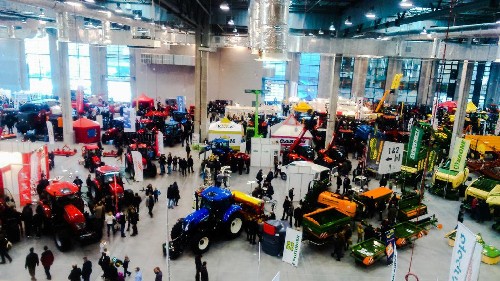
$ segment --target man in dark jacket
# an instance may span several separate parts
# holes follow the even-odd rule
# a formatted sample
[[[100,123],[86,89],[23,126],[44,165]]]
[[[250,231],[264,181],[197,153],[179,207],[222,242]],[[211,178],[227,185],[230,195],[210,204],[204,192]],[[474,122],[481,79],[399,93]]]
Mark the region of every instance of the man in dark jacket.
[[[25,234],[27,238],[31,237],[32,233],[33,215],[33,211],[30,203],[28,203],[23,209],[22,211],[21,218],[24,223]]]
[[[39,264],[39,260],[38,255],[34,252],[34,248],[32,246],[29,250],[30,252],[26,257],[25,265],[25,269],[28,269],[29,273],[31,277],[31,280],[36,280],[35,274],[36,266],[40,265]]]
[[[82,270],[79,268],[78,268],[76,264],[72,266],[72,269],[68,277],[69,280],[72,281],[81,281]]]
[[[272,170],[270,170],[267,175],[266,177],[266,181],[270,183],[271,183],[272,179],[273,181],[274,175],[274,174]]]
[[[138,193],[135,193],[133,200],[133,204],[137,212],[138,214],[139,212],[140,204],[142,201],[142,200]]]
[[[164,154],[161,154],[161,155],[158,162],[160,166],[160,172],[161,170],[160,175],[166,174],[165,173],[165,165],[167,164],[166,157]]]
[[[295,221],[294,226],[297,227],[301,227],[302,220],[303,214],[300,204],[294,211],[294,217]]]
[[[194,164],[194,160],[193,160],[191,155],[190,155],[187,160],[188,170],[188,172],[194,173],[194,169],[193,168]]]
[[[200,277],[202,266],[202,262],[201,260],[202,256],[203,255],[199,254],[195,256],[195,260],[196,272],[195,279],[196,281],[200,281]]]
[[[0,233],[0,256],[2,260],[0,263],[1,264],[5,264],[5,258],[6,256],[10,263],[11,261],[12,263],[12,259],[8,253],[8,249],[7,245],[9,242],[3,233]]]
[[[83,257],[84,262],[82,266],[82,277],[83,281],[88,281],[90,280],[90,276],[92,272],[92,262],[87,259],[87,257]]]
[[[286,196],[286,197],[283,204],[283,210],[284,208],[282,219],[280,220],[285,220],[285,215],[287,220],[288,218],[288,216],[289,210],[291,206],[291,202],[288,198],[288,196]]]
[[[336,183],[337,187],[337,191],[340,192],[340,188],[342,187],[342,180],[339,174],[337,177]]]
[[[347,175],[344,179],[343,184],[343,194],[347,194],[347,193],[350,188],[350,186],[351,182],[349,177]]]
[[[129,221],[132,226],[132,232],[131,236],[136,236],[138,233],[137,224],[139,220],[139,218],[138,213],[134,210],[136,209],[131,209],[129,215]]]
[[[262,169],[260,169],[256,176],[257,182],[259,184],[262,182],[263,178],[263,174]]]
[[[159,267],[155,267],[154,270],[155,276],[155,280],[153,281],[162,281],[162,273]]]
[[[207,263],[205,260],[202,264],[201,273],[201,281],[209,281],[208,273],[207,268]]]
[[[48,280],[51,280],[50,268],[53,263],[54,259],[54,256],[50,249],[49,251],[48,246],[44,246],[44,252],[42,252],[40,260],[44,269]]]
[[[152,212],[155,202],[154,203],[154,198],[152,194],[150,194],[148,198],[147,197],[147,201],[148,213],[152,219],[153,216],[153,213]]]

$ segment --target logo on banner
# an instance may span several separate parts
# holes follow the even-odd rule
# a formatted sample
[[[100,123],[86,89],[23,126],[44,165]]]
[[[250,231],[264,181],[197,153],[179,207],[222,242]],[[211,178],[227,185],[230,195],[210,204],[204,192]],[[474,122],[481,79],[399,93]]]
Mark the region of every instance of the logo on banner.
[[[76,94],[76,108],[78,113],[80,114],[84,112],[83,91],[84,93],[83,88],[82,86],[78,86]]]
[[[413,160],[417,160],[419,155],[420,145],[423,135],[423,131],[421,128],[413,127],[409,142],[410,146],[409,157]]]
[[[285,244],[285,248],[283,254],[283,261],[293,265],[297,267],[300,254],[301,243],[302,239],[302,233],[296,230],[289,228],[288,227],[286,231]]]
[[[478,280],[482,246],[477,241],[476,235],[461,223],[458,224],[451,262],[449,277],[449,281],[474,281]]]
[[[134,171],[134,179],[137,181],[143,181],[143,171],[142,158],[142,154],[138,151],[132,151],[131,154],[133,163]]]
[[[464,138],[460,138],[456,137],[455,143],[452,157],[450,167],[451,170],[459,172],[463,170],[464,170],[465,166],[466,159],[470,144],[470,140],[462,139]]]

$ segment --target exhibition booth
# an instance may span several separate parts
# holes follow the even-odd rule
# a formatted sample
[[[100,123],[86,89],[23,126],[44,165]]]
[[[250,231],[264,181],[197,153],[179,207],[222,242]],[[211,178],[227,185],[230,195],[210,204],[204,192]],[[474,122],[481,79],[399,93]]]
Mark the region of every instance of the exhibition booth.
[[[101,127],[99,123],[85,118],[81,118],[73,122],[73,127],[75,134],[75,143],[94,143],[100,141],[100,134],[101,136],[100,127]]]
[[[209,125],[208,138],[209,141],[213,141],[215,139],[220,138],[229,140],[230,147],[234,150],[239,151],[242,144],[244,142],[243,129],[242,125],[233,122],[226,118],[224,118],[219,121],[214,122]]]
[[[271,127],[271,131],[270,138],[278,140],[279,144],[283,147],[292,145],[298,136],[299,137],[303,129],[303,125],[294,118],[292,114],[288,117],[282,122],[275,125]],[[302,138],[300,145],[310,145],[313,136],[308,130]]]

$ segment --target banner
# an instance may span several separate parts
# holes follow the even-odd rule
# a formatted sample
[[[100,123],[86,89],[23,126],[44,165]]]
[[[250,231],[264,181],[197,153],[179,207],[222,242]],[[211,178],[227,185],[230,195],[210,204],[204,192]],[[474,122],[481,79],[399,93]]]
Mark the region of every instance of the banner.
[[[467,158],[467,154],[469,149],[470,144],[470,140],[468,140],[461,138],[457,137],[455,141],[452,157],[450,165],[450,170],[451,170],[459,172],[464,170]]]
[[[184,96],[177,96],[177,101],[178,111],[182,112],[186,112],[186,103],[185,101],[186,97]]]
[[[78,114],[84,113],[84,109],[83,94],[83,88],[82,86],[78,86],[76,94],[76,109]]]
[[[477,242],[476,235],[461,223],[459,222],[458,224],[452,256],[449,277],[449,281],[478,281],[479,269],[481,258],[482,245]]]
[[[395,238],[394,229],[392,228],[385,232],[385,236],[386,250],[385,248],[387,260],[387,264],[390,264],[393,260],[395,249],[396,248],[395,243]]]
[[[157,132],[156,139],[157,153],[158,151],[157,156],[164,154],[164,137],[162,132],[158,131]]]
[[[142,156],[140,152],[138,151],[132,151],[131,153],[132,157],[134,172],[134,177],[135,181],[143,181],[143,171]]]
[[[49,142],[50,144],[54,144],[55,143],[54,130],[52,122],[48,121],[46,121],[46,123],[48,134]]]
[[[20,198],[19,203],[20,201],[20,206],[24,206],[32,201],[31,198],[31,188],[30,177],[31,179],[30,170],[30,153],[22,153],[22,167],[18,173],[19,196]]]
[[[282,261],[286,262],[295,266],[299,265],[298,264],[300,253],[301,244],[302,238],[302,232],[295,230],[291,228],[287,228],[286,231],[285,244]]]
[[[358,120],[361,118],[361,111],[363,107],[363,102],[364,98],[362,97],[357,97],[355,98],[356,108],[355,119]]]
[[[280,272],[278,272],[274,277],[272,280],[273,281],[280,281]]]
[[[392,268],[391,273],[392,271],[391,277],[391,281],[396,281],[397,265],[397,249],[398,248],[394,247],[394,252],[393,257]]]
[[[124,108],[123,110],[124,126],[124,132],[136,132],[136,128],[135,127],[136,123],[135,121],[136,117],[136,113],[134,108],[132,107],[128,108]]]
[[[500,117],[499,117],[496,124],[494,133],[495,135],[499,135],[500,133]]]
[[[409,141],[408,148],[408,157],[412,160],[416,161],[419,157],[419,153],[422,139],[424,132],[421,128],[413,126],[412,129]]]

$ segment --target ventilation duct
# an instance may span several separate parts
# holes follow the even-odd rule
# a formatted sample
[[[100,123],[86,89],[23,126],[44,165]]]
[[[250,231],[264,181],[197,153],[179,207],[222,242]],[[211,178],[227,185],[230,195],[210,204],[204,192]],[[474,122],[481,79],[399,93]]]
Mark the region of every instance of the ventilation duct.
[[[251,18],[249,21],[249,25],[251,30],[250,35],[250,45],[253,50],[258,51],[259,59],[264,60],[287,60],[287,47],[288,27],[287,23],[289,10],[288,11],[289,0],[255,0],[250,5],[251,9],[249,14]]]
[[[58,40],[62,42],[68,42],[70,41],[69,36],[69,25],[68,20],[69,22],[69,16],[68,12],[58,12],[57,15],[56,19],[57,29]]]

